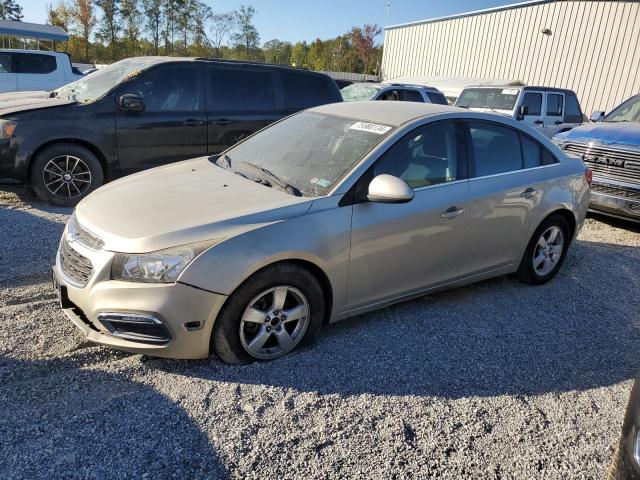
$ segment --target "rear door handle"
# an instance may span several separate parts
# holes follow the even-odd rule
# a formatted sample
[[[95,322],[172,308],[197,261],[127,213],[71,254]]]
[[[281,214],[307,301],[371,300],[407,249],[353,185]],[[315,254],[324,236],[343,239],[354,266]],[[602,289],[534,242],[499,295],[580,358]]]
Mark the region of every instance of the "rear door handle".
[[[463,208],[459,208],[455,206],[453,206],[441,213],[441,217],[445,219],[452,219],[456,217],[465,213],[465,209]]]
[[[211,123],[222,126],[228,125],[232,123],[232,120],[228,119],[221,119],[217,120],[213,120]]]
[[[544,121],[540,120],[535,120],[537,121],[532,122],[537,125],[541,125],[544,124]]]
[[[528,199],[532,198],[536,194],[538,190],[537,189],[533,187],[530,187],[525,190],[525,191],[521,193],[521,197]]]
[[[191,119],[187,119],[189,120],[185,120],[183,123],[184,126],[199,126],[204,125],[205,122],[201,120]]]
[[[553,123],[556,125],[561,125],[563,122],[560,120],[558,120]]]

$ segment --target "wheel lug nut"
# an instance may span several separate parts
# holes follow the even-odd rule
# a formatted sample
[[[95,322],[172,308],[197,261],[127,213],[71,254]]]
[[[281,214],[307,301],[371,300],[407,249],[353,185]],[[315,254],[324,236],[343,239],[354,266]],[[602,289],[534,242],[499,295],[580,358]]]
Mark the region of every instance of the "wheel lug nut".
[[[276,331],[281,331],[281,327],[279,325],[277,328],[276,326]]]
[[[266,331],[269,332],[271,331],[271,327],[266,327]]]

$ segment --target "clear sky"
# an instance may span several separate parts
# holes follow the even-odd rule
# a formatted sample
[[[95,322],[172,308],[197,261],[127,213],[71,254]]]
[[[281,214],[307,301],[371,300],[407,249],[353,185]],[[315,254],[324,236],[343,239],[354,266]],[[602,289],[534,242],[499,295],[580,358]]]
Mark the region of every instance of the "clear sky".
[[[374,23],[382,27],[385,23],[386,0],[204,0],[217,12],[224,12],[238,8],[242,4],[254,6],[257,12],[255,19],[262,43],[275,38],[294,42],[300,40],[312,41],[316,38],[327,39],[346,32],[353,26]],[[426,19],[513,3],[521,1],[487,0],[390,0],[389,25]],[[55,4],[58,0],[17,0],[23,6],[24,20],[29,22],[44,23],[46,15],[46,5],[51,3]]]

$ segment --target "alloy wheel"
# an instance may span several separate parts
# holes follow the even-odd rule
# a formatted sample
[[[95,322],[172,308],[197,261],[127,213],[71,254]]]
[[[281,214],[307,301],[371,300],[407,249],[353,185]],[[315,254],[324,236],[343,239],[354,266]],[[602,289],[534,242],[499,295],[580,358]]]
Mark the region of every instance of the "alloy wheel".
[[[292,350],[302,341],[310,320],[310,309],[308,300],[302,292],[294,287],[282,285],[271,288],[254,297],[249,303],[241,319],[240,326],[240,340],[245,351],[255,358],[268,360],[280,357]]]
[[[87,164],[81,159],[77,157],[69,155],[60,155],[49,160],[45,165],[43,172],[43,181],[47,190],[53,195],[64,198],[74,198],[84,195],[89,190],[92,180],[91,172]]]
[[[560,260],[563,252],[564,244],[564,236],[562,231],[559,227],[554,225],[548,228],[543,232],[534,249],[533,258],[533,266],[537,275],[542,276],[546,276],[553,270]]]

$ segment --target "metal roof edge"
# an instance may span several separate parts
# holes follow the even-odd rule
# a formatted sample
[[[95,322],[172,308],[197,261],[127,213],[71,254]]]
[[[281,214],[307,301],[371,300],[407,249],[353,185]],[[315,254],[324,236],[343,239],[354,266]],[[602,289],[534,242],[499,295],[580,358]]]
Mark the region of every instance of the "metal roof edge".
[[[424,24],[433,23],[450,20],[485,14],[501,11],[532,6],[540,4],[552,3],[560,0],[528,0],[522,2],[510,4],[478,10],[451,15],[422,20],[387,26],[384,30],[389,30],[406,27]]]

